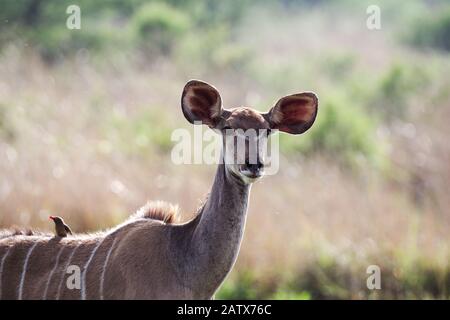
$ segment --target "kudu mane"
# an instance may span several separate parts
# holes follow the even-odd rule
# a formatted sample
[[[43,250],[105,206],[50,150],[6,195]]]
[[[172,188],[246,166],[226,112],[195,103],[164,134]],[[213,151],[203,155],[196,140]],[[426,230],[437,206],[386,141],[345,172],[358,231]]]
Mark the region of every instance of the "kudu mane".
[[[45,232],[43,232],[39,230],[29,229],[31,228],[12,227],[12,228],[0,230],[0,240],[16,236],[49,236],[52,234]]]
[[[179,218],[179,210],[178,206],[165,202],[161,201],[152,201],[154,202],[149,202],[138,210],[135,214],[130,217],[130,219],[138,219],[143,218],[150,219],[159,220],[165,223],[170,224],[178,222]]]
[[[148,219],[161,221],[167,224],[172,224],[179,221],[179,207],[163,201],[151,201],[147,203],[128,218],[124,223],[128,223],[134,220],[144,219]],[[0,240],[7,238],[18,236],[32,236],[36,237],[39,236],[48,237],[55,234],[25,227],[14,226],[10,228],[0,230]],[[95,237],[107,232],[107,231],[92,233],[75,234],[73,238],[85,238],[90,236]],[[109,230],[113,230],[117,227],[114,227]],[[21,237],[18,241],[25,238]]]

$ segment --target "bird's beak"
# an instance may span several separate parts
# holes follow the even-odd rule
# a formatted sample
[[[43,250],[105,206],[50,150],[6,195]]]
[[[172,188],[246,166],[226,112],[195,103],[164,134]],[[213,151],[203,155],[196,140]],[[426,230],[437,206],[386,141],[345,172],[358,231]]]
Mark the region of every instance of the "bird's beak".
[[[51,220],[54,220],[55,217],[53,216],[49,216],[50,221]]]

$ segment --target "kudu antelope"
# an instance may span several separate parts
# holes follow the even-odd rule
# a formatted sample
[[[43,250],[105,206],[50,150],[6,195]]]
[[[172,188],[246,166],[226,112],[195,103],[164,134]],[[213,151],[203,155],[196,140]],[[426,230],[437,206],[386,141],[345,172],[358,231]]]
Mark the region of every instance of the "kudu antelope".
[[[4,231],[0,233],[0,297],[4,299],[211,299],[234,265],[243,235],[251,184],[264,173],[264,160],[259,157],[256,163],[248,163],[248,152],[236,154],[235,148],[227,148],[227,141],[245,139],[246,148],[257,142],[235,134],[235,129],[278,130],[292,134],[301,134],[310,128],[317,114],[318,100],[314,93],[306,92],[282,97],[268,113],[261,113],[246,107],[223,109],[220,94],[214,87],[204,82],[193,80],[187,83],[183,91],[181,101],[182,111],[186,119],[192,123],[200,121],[223,135],[222,160],[226,158],[245,157],[243,162],[222,161],[218,166],[211,192],[194,219],[185,223],[176,223],[177,208],[163,203],[149,203],[122,224],[108,231],[94,234],[78,234],[64,238],[43,234]],[[66,286],[67,268],[71,265],[79,266],[81,271],[81,289],[70,289]],[[224,139],[231,134],[234,139]]]

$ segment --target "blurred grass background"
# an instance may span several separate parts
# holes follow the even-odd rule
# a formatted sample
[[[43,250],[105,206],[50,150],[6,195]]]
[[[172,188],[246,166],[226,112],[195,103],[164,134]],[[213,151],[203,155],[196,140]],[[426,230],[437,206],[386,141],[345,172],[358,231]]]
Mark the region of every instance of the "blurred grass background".
[[[183,118],[179,104],[181,89],[188,79],[199,78],[218,86],[227,108],[248,104],[264,112],[281,96],[305,90],[315,91],[320,99],[319,117],[311,130],[301,137],[281,136],[282,161],[279,174],[267,177],[253,187],[246,233],[237,264],[215,298],[316,299],[450,298],[450,145],[447,140],[450,133],[450,4],[445,0],[375,1],[317,1],[273,0],[215,1],[173,0],[167,1],[7,0],[0,2],[0,227],[19,225],[51,230],[48,214],[62,215],[77,233],[110,227],[126,218],[148,200],[159,199],[180,204],[186,221],[210,189],[215,166],[197,165],[176,166],[170,162],[171,132],[178,127],[192,128]],[[66,7],[72,4],[81,6],[81,30],[66,29]],[[375,4],[381,8],[381,31],[366,28],[366,7]],[[366,268],[374,264],[381,267],[382,290],[368,290]]]

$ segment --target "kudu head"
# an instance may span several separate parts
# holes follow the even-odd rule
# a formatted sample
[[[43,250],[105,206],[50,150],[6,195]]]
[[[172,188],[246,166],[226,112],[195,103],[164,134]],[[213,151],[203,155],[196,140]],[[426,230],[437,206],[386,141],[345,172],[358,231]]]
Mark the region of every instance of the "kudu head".
[[[304,92],[286,96],[282,98],[266,113],[261,113],[249,107],[241,107],[230,109],[223,109],[221,96],[216,88],[204,82],[197,80],[191,80],[185,85],[182,95],[181,102],[183,114],[190,123],[207,125],[212,129],[222,134],[224,147],[223,160],[228,171],[246,184],[252,183],[264,174],[264,154],[267,147],[268,137],[274,129],[291,134],[301,134],[310,128],[314,122],[318,108],[318,98],[313,92]]]

